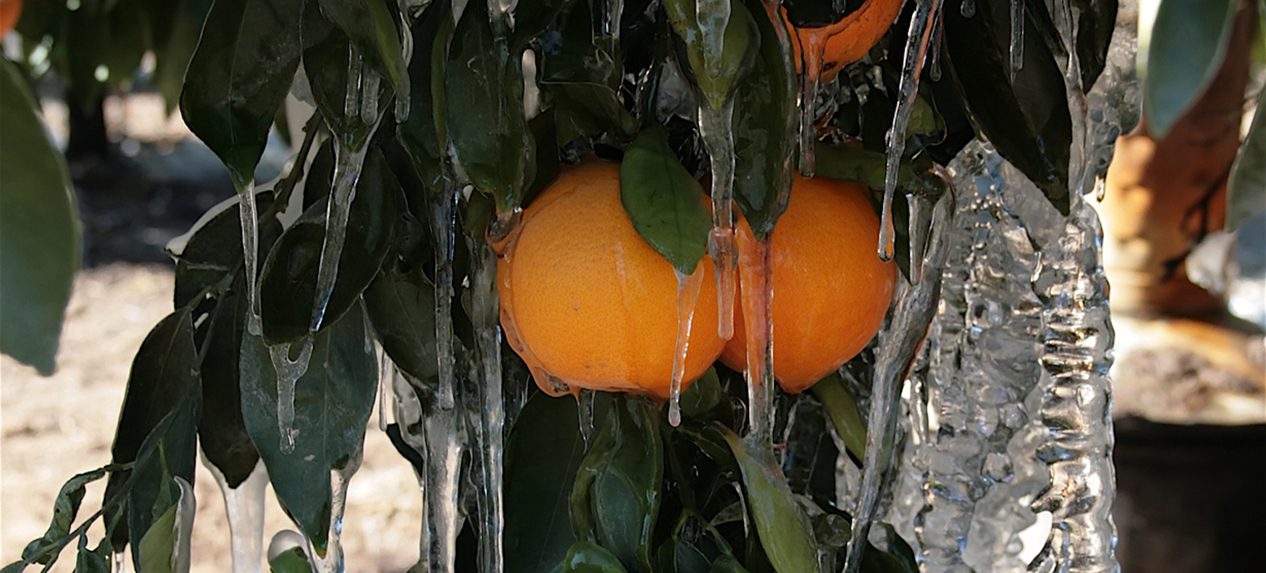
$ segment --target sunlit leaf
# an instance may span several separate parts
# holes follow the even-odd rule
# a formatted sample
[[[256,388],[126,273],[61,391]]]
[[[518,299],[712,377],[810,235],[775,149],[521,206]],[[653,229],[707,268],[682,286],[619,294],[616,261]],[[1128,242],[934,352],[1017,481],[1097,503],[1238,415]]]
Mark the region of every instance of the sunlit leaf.
[[[711,224],[711,216],[701,186],[681,165],[669,147],[664,130],[657,125],[644,130],[625,152],[620,171],[620,187],[622,203],[639,235],[682,274],[689,275],[694,272],[698,262],[705,255]]]
[[[18,69],[5,59],[0,65],[0,101],[4,102],[4,113],[0,114],[0,203],[0,316],[0,351],[36,368],[42,375],[51,375],[54,369],[62,323],[79,260],[79,225],[69,177],[61,154],[49,141],[37,112],[38,107]]]
[[[1236,0],[1164,0],[1160,5],[1149,37],[1140,37],[1139,72],[1144,91],[1144,116],[1151,135],[1157,139],[1163,138],[1210,84],[1224,58],[1230,39],[1234,21],[1240,2]]]
[[[1225,228],[1229,231],[1237,229],[1240,225],[1262,213],[1266,208],[1266,89],[1259,93],[1256,111],[1248,134],[1239,151],[1231,172],[1228,184],[1227,213]]]

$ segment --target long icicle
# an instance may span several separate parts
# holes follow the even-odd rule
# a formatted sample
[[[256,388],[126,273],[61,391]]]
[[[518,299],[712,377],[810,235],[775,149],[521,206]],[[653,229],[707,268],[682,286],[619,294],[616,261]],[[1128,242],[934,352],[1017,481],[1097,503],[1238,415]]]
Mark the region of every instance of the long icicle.
[[[247,315],[247,328],[252,335],[259,336],[262,331],[259,306],[258,264],[259,250],[258,243],[259,231],[257,205],[253,180],[243,188],[238,189],[239,203],[239,217],[241,228],[244,266],[246,271],[248,310]]]
[[[893,466],[897,452],[895,441],[900,410],[900,396],[903,385],[933,318],[940,300],[941,272],[947,253],[955,200],[954,192],[950,188],[938,200],[934,209],[931,237],[923,264],[924,279],[916,285],[901,284],[897,305],[876,361],[868,424],[862,486],[852,524],[852,536],[848,543],[844,573],[858,573],[868,541],[868,534],[884,489],[893,476]]]
[[[724,341],[733,337],[734,303],[736,288],[735,280],[737,259],[735,245],[735,222],[733,212],[734,143],[732,129],[733,101],[728,101],[719,109],[713,108],[703,97],[699,97],[699,132],[709,156],[711,171],[711,196],[713,208],[713,226],[709,243],[710,252],[715,264],[718,298],[718,334]]]
[[[257,461],[256,466],[247,477],[235,487],[229,487],[224,476],[214,464],[209,461],[202,453],[203,467],[207,468],[213,476],[224,498],[226,516],[230,532],[230,546],[233,573],[260,573],[263,554],[264,503],[268,477],[262,461]]]
[[[749,431],[746,437],[747,443],[755,449],[772,447],[774,379],[773,372],[773,331],[772,305],[773,293],[771,241],[768,237],[765,241],[742,241],[739,245],[740,260],[739,269],[743,285],[742,294],[743,313],[745,325],[747,360],[746,380],[749,392],[748,412],[749,416]]]
[[[675,345],[672,375],[670,386],[669,409],[669,424],[674,427],[678,426],[681,420],[680,401],[692,326],[698,299],[701,290],[704,274],[704,267],[701,260],[692,274],[688,275],[675,270],[678,283],[677,296],[677,321],[678,327]]]
[[[430,573],[451,573],[455,572],[456,545],[459,517],[459,490],[461,459],[464,447],[464,437],[461,431],[463,413],[456,407],[445,409],[432,402],[424,416],[426,452],[426,477],[424,486],[426,519],[425,531],[429,533],[427,557]]]
[[[472,258],[471,271],[471,302],[477,349],[477,373],[480,378],[481,402],[483,492],[480,510],[482,514],[479,534],[481,550],[480,569],[486,573],[500,573],[504,570],[502,536],[504,528],[503,493],[503,461],[505,412],[501,363],[501,333],[499,327],[499,307],[496,286],[497,257],[493,249],[480,236],[467,241]]]
[[[878,248],[879,257],[886,262],[894,256],[895,230],[892,217],[892,203],[897,185],[900,162],[904,154],[906,128],[913,109],[924,62],[943,0],[920,0],[911,19],[904,55],[904,60],[900,82],[900,92],[892,126],[887,135],[887,159],[884,195],[881,212],[881,225]]]
[[[453,344],[452,301],[454,294],[454,280],[453,261],[456,236],[456,205],[460,191],[447,176],[442,183],[443,187],[431,210],[435,264],[436,284],[435,312],[436,318],[436,341],[439,385],[437,394],[440,409],[452,409],[454,405],[454,375],[455,361]]]

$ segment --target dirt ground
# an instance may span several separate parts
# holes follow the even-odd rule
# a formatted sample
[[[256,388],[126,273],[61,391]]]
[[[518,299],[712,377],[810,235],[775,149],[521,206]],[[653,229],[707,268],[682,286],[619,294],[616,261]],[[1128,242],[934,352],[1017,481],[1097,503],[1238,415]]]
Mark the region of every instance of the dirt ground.
[[[163,266],[116,263],[80,272],[63,332],[57,372],[47,379],[6,356],[0,357],[0,563],[17,561],[25,544],[43,534],[51,518],[54,499],[62,483],[73,475],[109,463],[110,448],[132,358],[150,328],[172,309],[172,270]],[[377,428],[376,413],[367,432],[364,464],[351,482],[343,531],[349,571],[395,572],[404,571],[417,560],[421,517],[421,498],[412,470]],[[229,534],[223,499],[209,471],[199,466],[195,487],[198,508],[192,543],[193,573],[230,572]],[[278,530],[292,528],[269,490],[266,506],[264,546]],[[79,516],[88,516],[100,506],[103,484],[90,487]],[[61,558],[57,571],[71,571],[74,560],[72,546]]]

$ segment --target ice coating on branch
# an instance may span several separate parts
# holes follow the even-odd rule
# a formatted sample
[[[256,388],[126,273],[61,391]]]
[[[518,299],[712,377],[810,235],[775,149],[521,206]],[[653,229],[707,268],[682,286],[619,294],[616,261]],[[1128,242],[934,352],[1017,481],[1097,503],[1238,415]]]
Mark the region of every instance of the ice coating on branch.
[[[318,552],[309,543],[308,552],[314,568],[314,573],[342,573],[346,570],[341,542],[341,534],[348,487],[352,477],[360,467],[363,457],[363,449],[360,446],[343,467],[331,470],[331,509],[328,539],[324,554]]]
[[[425,455],[425,481],[423,488],[425,499],[425,522],[423,530],[429,536],[425,556],[431,573],[454,573],[457,537],[460,530],[458,506],[459,483],[462,453],[465,447],[465,432],[460,409],[456,407],[445,409],[432,402],[424,415]]]
[[[1009,71],[1011,83],[1015,83],[1015,75],[1023,66],[1023,49],[1025,22],[1025,1],[1013,1],[1010,5],[1010,32],[1009,49],[1010,67]]]
[[[258,461],[255,467],[246,479],[233,488],[229,487],[224,476],[215,465],[208,461],[204,453],[202,457],[204,467],[208,469],[213,476],[224,498],[226,518],[229,526],[233,573],[258,573],[262,572],[264,512],[265,491],[269,481],[267,473],[262,461]]]
[[[297,382],[307,371],[313,350],[314,342],[310,335],[290,343],[285,343],[268,347],[269,352],[276,375],[278,427],[282,452],[288,454],[294,450],[296,431],[294,427],[295,413],[295,389]]]
[[[369,125],[376,123],[378,119],[379,109],[378,98],[382,78],[367,65],[363,71],[362,82],[362,97],[360,113],[359,114],[362,122]]]
[[[700,261],[693,274],[686,275],[674,269],[678,281],[677,298],[677,319],[678,327],[675,344],[672,377],[670,388],[668,420],[674,428],[681,422],[680,399],[686,366],[686,359],[693,320],[704,276],[703,265]]]
[[[578,408],[578,418],[579,428],[587,449],[592,443],[592,438],[594,430],[594,404],[596,396],[596,392],[592,390],[581,388],[577,388],[575,396]]]
[[[366,140],[359,149],[352,149],[341,143],[335,146],[335,168],[332,187],[327,205],[325,228],[319,262],[314,304],[310,330],[315,332],[324,325],[325,312],[337,278],[338,265],[346,238],[347,225],[351,204],[355,197],[355,190],[369,146]]]
[[[920,77],[927,52],[942,5],[943,0],[920,0],[911,19],[908,34],[899,86],[899,95],[892,125],[887,134],[887,156],[885,186],[881,212],[881,224],[878,248],[879,257],[886,262],[894,256],[895,231],[892,215],[892,204],[897,184],[899,167],[904,154],[906,129],[917,96]]]
[[[741,299],[746,339],[747,365],[745,376],[749,392],[748,410],[749,422],[749,432],[745,439],[751,448],[757,451],[771,447],[774,418],[773,399],[775,392],[775,381],[773,371],[773,354],[774,350],[772,308],[773,290],[772,272],[773,266],[771,241],[769,237],[762,242],[744,240],[740,245],[739,255],[740,259],[739,269],[743,286]]]
[[[454,295],[454,279],[453,262],[456,234],[456,207],[460,190],[446,178],[439,194],[431,209],[431,223],[434,239],[433,246],[436,265],[436,296],[435,300],[437,361],[439,377],[438,396],[440,408],[451,409],[454,405],[454,375],[455,361],[453,345],[452,314],[451,306]]]
[[[701,138],[708,153],[711,169],[711,191],[713,226],[709,240],[709,250],[715,264],[718,298],[718,334],[725,341],[733,336],[734,301],[736,292],[735,271],[737,260],[735,245],[735,221],[733,212],[734,144],[732,126],[733,100],[727,101],[720,110],[712,108],[703,97],[698,97],[698,125]]]
[[[722,74],[724,43],[724,33],[730,18],[732,9],[730,0],[696,0],[695,6],[698,28],[701,39],[702,54],[705,68],[707,74],[716,77]]]
[[[239,203],[239,212],[243,250],[243,262],[246,274],[248,307],[247,316],[247,329],[253,335],[258,336],[262,333],[259,307],[258,262],[259,252],[258,241],[259,233],[257,204],[253,180],[243,189],[238,189]]]
[[[347,75],[347,83],[344,102],[344,116],[351,118],[359,116],[361,108],[361,84],[364,65],[363,59],[354,44],[349,44],[349,59]]]
[[[922,265],[925,275],[922,281],[912,284],[900,282],[890,322],[880,335],[881,344],[876,360],[870,402],[862,483],[853,519],[844,572],[858,573],[868,541],[868,534],[881,499],[889,488],[899,450],[896,446],[898,424],[902,410],[900,398],[904,384],[927,333],[941,299],[941,273],[949,250],[955,195],[952,186],[936,202],[933,209],[929,241]]]
[[[480,418],[480,452],[482,479],[479,504],[481,516],[479,528],[480,550],[480,569],[486,573],[500,573],[504,569],[503,554],[504,513],[503,506],[503,465],[505,413],[503,394],[498,294],[496,288],[497,257],[495,252],[482,237],[468,237],[467,243],[472,255],[470,276],[471,280],[471,310],[476,342],[475,371],[479,388]]]

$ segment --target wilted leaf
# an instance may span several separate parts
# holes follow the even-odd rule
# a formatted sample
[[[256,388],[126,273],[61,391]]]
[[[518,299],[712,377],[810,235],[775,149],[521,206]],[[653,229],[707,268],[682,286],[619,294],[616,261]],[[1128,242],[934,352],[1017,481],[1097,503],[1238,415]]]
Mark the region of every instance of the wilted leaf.
[[[70,533],[85,492],[86,485],[105,476],[108,467],[94,470],[76,475],[66,482],[62,487],[54,501],[53,518],[44,536],[29,543],[21,554],[24,561],[45,564],[51,563],[57,555],[48,551],[60,548],[56,544]]]
[[[689,275],[695,271],[698,262],[706,252],[708,237],[711,227],[711,216],[702,189],[697,181],[681,165],[668,145],[664,130],[656,125],[643,131],[626,151],[620,170],[620,187],[622,203],[639,235],[682,274]]]
[[[61,154],[48,140],[37,112],[37,105],[18,69],[7,60],[0,64],[0,101],[4,102],[4,113],[0,114],[0,214],[0,317],[0,351],[36,368],[42,375],[51,375],[54,369],[62,323],[79,257],[79,225],[69,177]]]
[[[273,119],[288,93],[301,57],[300,27],[304,1],[300,0],[216,0],[207,16],[200,41],[187,70],[181,101],[182,117],[191,130],[222,159],[239,189],[245,189],[254,179],[254,171],[263,152]]]
[[[355,304],[346,314],[314,337],[311,359],[306,372],[297,380],[294,393],[294,450],[288,453],[282,452],[277,413],[277,376],[262,338],[245,333],[242,348],[242,407],[247,429],[263,460],[280,503],[318,549],[323,551],[326,545],[331,513],[331,470],[341,465],[362,447],[365,428],[375,399],[378,369],[372,349],[366,349],[365,317]]]

